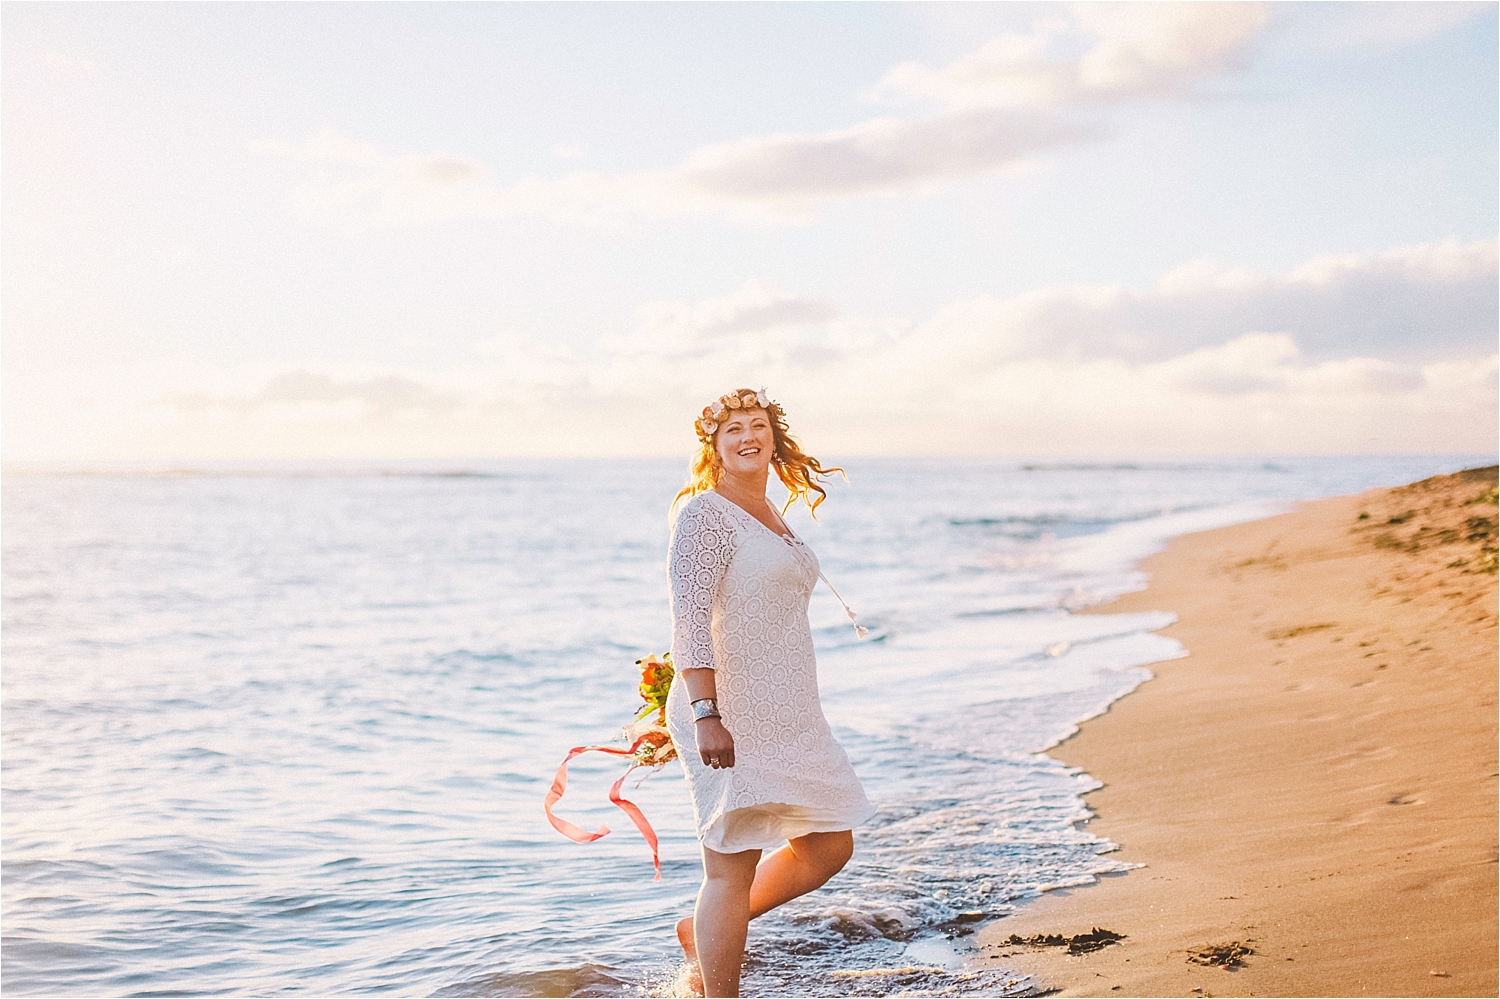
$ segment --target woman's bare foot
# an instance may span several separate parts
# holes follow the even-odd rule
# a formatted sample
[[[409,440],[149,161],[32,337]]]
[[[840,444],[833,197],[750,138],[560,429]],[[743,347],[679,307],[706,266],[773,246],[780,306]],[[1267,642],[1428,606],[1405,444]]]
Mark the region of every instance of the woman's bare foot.
[[[687,959],[677,981],[689,990],[691,995],[700,996],[704,995],[701,969],[698,963],[694,931],[694,921],[692,916],[681,919],[676,925],[676,931],[679,942]]]

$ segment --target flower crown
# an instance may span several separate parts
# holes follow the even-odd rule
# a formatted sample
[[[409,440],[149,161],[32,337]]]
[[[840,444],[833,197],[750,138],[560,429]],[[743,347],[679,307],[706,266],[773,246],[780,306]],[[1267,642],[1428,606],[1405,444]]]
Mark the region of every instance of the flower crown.
[[[706,442],[710,440],[720,425],[726,420],[733,411],[759,407],[769,411],[778,405],[767,397],[765,387],[756,392],[746,391],[724,394],[702,410],[702,414],[695,424],[701,439]]]

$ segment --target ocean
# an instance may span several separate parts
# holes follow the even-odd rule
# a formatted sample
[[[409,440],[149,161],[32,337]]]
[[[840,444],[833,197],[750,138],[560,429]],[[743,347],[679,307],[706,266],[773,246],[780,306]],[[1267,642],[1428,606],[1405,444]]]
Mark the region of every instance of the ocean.
[[[10,468],[3,480],[3,764],[0,988],[8,995],[232,995],[645,996],[670,994],[678,956],[672,924],[690,911],[701,873],[686,788],[676,763],[625,786],[661,834],[662,880],[653,883],[649,848],[605,795],[624,765],[599,753],[577,759],[558,813],[588,830],[606,822],[615,832],[591,845],[568,842],[545,822],[541,800],[570,746],[610,743],[637,709],[635,659],[669,648],[665,561],[669,503],[684,478],[684,461],[563,460]],[[1091,778],[1040,753],[1150,676],[1149,665],[1185,653],[1156,632],[1170,614],[1071,614],[1146,584],[1137,563],[1173,535],[1269,515],[1296,501],[1401,483],[1494,460],[1459,456],[1242,459],[1077,463],[983,459],[848,459],[815,523],[803,510],[788,517],[872,633],[862,642],[821,584],[810,607],[825,711],[879,814],[856,833],[855,859],[831,884],[751,924],[744,993],[767,996],[1028,994],[1039,983],[977,962],[965,933],[1055,887],[1085,885],[1122,867],[1086,824]]]

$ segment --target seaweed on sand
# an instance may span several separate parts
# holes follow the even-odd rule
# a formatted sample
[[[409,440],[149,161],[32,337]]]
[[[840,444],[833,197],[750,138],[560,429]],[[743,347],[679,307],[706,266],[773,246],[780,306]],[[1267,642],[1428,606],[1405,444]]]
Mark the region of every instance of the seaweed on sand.
[[[1025,938],[1013,933],[1006,942],[1011,945],[1040,947],[1053,946],[1065,946],[1070,954],[1086,954],[1099,950],[1108,945],[1125,939],[1125,935],[1109,930],[1095,927],[1089,932],[1068,937],[1061,934],[1036,934]]]
[[[1246,966],[1242,958],[1255,954],[1254,948],[1238,941],[1226,943],[1206,946],[1190,953],[1187,959],[1188,963],[1211,967],[1217,966],[1224,970],[1231,970]]]

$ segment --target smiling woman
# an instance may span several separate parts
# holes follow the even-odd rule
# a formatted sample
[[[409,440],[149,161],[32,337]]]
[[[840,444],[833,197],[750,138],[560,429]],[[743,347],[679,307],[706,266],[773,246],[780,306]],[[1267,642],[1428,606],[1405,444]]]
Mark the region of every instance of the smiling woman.
[[[689,782],[706,874],[694,916],[682,919],[676,928],[688,962],[689,982],[708,996],[737,996],[748,921],[820,886],[841,870],[853,852],[852,829],[875,812],[822,713],[807,606],[819,573],[818,559],[769,503],[765,492],[771,466],[789,490],[788,506],[800,496],[813,509],[826,496],[817,479],[828,472],[791,439],[782,410],[761,391],[742,389],[726,394],[705,409],[697,425],[701,445],[689,482],[676,498],[691,497],[676,516],[670,548],[674,660],[680,672],[667,700],[667,724]]]
[[[758,510],[763,498],[768,461],[789,493],[783,513],[800,497],[814,514],[827,495],[818,483],[821,476],[844,471],[839,467],[823,468],[816,458],[804,453],[792,436],[780,405],[768,399],[764,388],[758,391],[744,388],[725,394],[705,408],[695,426],[702,445],[691,466],[689,481],[677,495],[674,504],[682,498],[722,487],[733,490],[736,476],[730,474],[726,483],[726,453],[735,454],[735,471],[744,471],[748,466],[741,467],[739,450],[752,447],[765,456],[759,463],[761,479],[760,489],[750,507]],[[781,529],[767,521],[762,521],[774,531]]]

